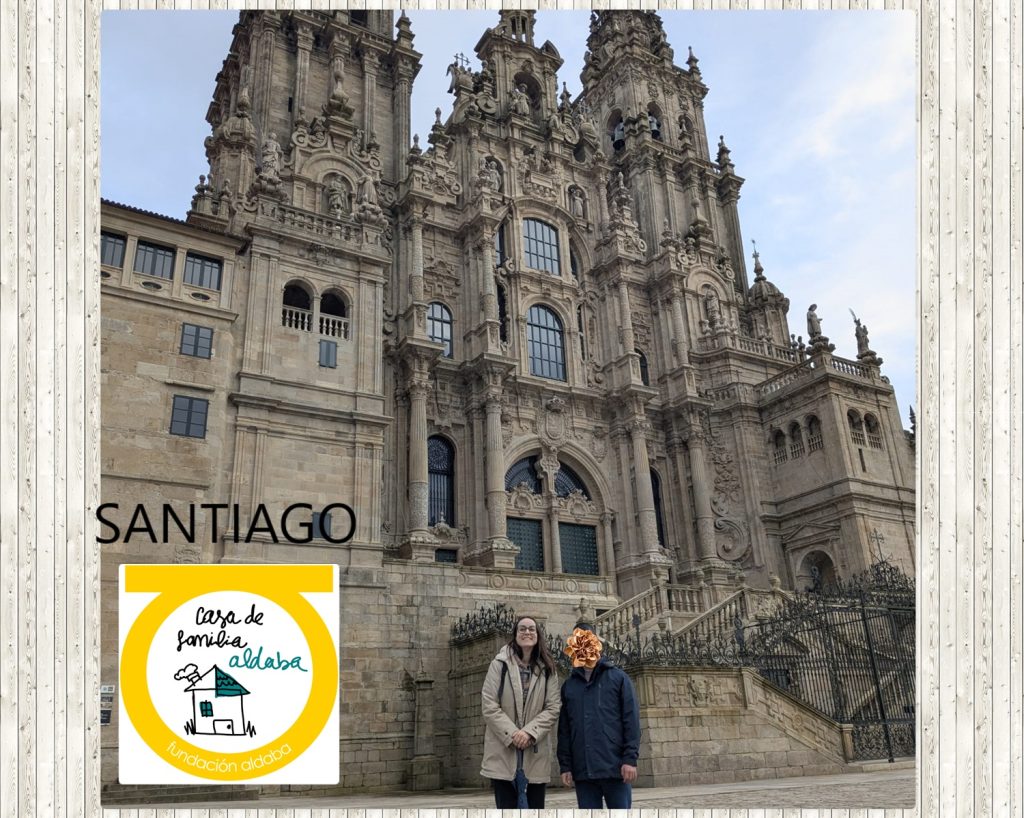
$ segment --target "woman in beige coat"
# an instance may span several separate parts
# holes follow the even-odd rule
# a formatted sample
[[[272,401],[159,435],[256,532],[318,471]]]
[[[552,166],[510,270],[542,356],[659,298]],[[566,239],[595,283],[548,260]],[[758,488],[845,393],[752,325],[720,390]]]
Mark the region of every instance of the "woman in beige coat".
[[[484,751],[481,775],[492,780],[497,809],[517,808],[517,793],[514,781],[520,753],[527,782],[527,801],[530,809],[543,809],[546,785],[549,781],[552,762],[552,728],[557,724],[560,705],[560,687],[554,664],[540,627],[532,617],[520,617],[513,627],[511,639],[499,652],[490,665],[482,690],[482,712],[485,723]]]

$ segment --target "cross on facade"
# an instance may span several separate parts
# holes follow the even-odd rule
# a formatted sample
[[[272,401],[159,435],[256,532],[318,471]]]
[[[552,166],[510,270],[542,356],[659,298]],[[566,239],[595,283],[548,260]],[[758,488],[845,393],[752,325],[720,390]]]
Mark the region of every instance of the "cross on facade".
[[[871,533],[868,538],[872,542],[877,546],[877,560],[882,562],[885,558],[884,554],[882,550],[882,546],[885,542],[884,536],[875,528],[873,528]],[[872,556],[875,557],[874,552],[872,552]]]
[[[461,51],[454,56],[454,61],[456,65],[463,69],[469,69],[469,60]]]

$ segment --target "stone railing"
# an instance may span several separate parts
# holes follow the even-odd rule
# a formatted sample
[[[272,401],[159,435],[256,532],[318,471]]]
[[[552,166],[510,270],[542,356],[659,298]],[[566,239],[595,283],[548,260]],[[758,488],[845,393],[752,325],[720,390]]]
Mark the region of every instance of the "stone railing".
[[[597,617],[594,623],[596,631],[604,638],[615,641],[629,635],[633,630],[633,615],[639,616],[641,623],[649,622],[663,612],[663,600],[660,586],[655,586],[639,594]]]
[[[635,616],[639,617],[639,627],[643,630],[662,615],[668,613],[678,613],[692,616],[698,614],[706,608],[704,593],[696,587],[677,585],[664,585],[650,588],[597,617],[594,624],[597,631],[603,638],[615,641],[631,635],[636,627],[633,620]]]
[[[869,369],[863,365],[842,358],[830,357],[829,361],[831,368],[840,373],[863,379],[870,379]]]
[[[698,339],[697,346],[697,352],[712,352],[721,349],[734,349],[757,355],[791,363],[798,363],[797,352],[788,346],[779,346],[767,341],[751,338],[730,332],[726,332],[719,335],[707,336]]]
[[[758,395],[762,397],[769,395],[796,381],[809,378],[813,375],[818,363],[812,359],[791,368],[768,380],[756,387]]]
[[[286,306],[282,308],[282,326],[289,328],[308,332],[312,330],[313,318],[312,311]]]
[[[717,636],[730,634],[734,631],[737,621],[745,623],[753,616],[767,609],[774,600],[788,598],[786,594],[780,590],[763,590],[748,588],[742,588],[719,603],[713,606],[674,632],[676,636],[692,637],[706,642]]]
[[[321,335],[349,340],[349,322],[347,318],[342,318],[326,315],[319,316],[319,330]]]

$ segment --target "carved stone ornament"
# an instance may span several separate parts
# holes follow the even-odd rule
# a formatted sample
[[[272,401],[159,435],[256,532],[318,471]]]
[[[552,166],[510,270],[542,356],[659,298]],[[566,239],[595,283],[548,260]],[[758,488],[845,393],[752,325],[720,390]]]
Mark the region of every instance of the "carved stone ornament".
[[[544,501],[542,495],[535,494],[526,483],[522,483],[506,492],[507,502],[508,507],[517,511],[526,511],[538,509],[543,509]]]
[[[585,497],[582,492],[577,489],[571,492],[565,497],[559,497],[557,503],[558,507],[571,515],[577,520],[590,516],[596,515],[598,510],[594,503]]]
[[[709,681],[705,678],[698,678],[691,676],[688,682],[688,691],[690,695],[690,700],[693,707],[705,707],[710,704],[711,692]]]

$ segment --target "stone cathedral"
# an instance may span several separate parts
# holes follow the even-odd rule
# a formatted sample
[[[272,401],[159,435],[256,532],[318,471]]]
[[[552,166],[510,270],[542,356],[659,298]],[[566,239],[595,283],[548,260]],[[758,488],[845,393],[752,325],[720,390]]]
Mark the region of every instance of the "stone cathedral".
[[[448,636],[455,620],[495,601],[536,616],[556,635],[585,614],[613,637],[620,626],[679,631],[737,593],[802,591],[861,571],[881,557],[914,572],[914,437],[902,429],[896,397],[859,321],[856,361],[836,357],[808,293],[783,295],[756,253],[745,253],[737,205],[743,183],[723,139],[709,140],[702,103],[709,91],[695,56],[677,57],[655,12],[593,12],[577,99],[558,81],[563,62],[554,44],[534,42],[534,11],[507,10],[479,37],[474,61],[459,54],[449,68],[453,105],[422,139],[410,131],[410,101],[420,64],[409,19],[392,11],[242,12],[208,109],[208,164],[183,221],[109,201],[102,206],[102,502],[118,503],[121,528],[141,503],[159,530],[159,508],[226,504],[217,524],[200,512],[193,543],[177,530],[103,545],[103,683],[117,677],[117,568],[121,562],[330,562],[341,566],[342,775],[335,792],[478,784],[472,757],[458,761],[461,675]],[[116,726],[103,727],[105,785],[116,781]],[[295,503],[312,509],[291,514],[292,539],[281,535],[283,513]],[[661,780],[641,762],[641,783]],[[354,521],[331,506],[340,502],[354,509]]]

